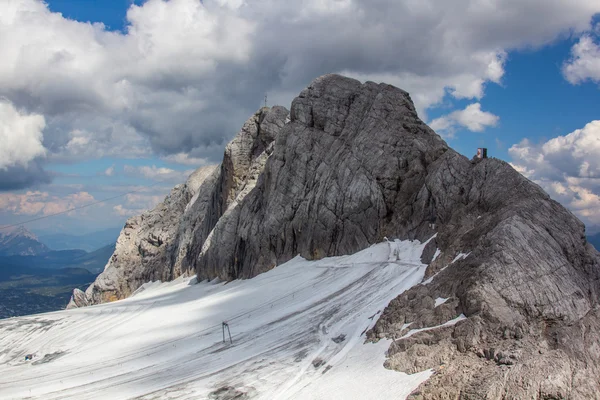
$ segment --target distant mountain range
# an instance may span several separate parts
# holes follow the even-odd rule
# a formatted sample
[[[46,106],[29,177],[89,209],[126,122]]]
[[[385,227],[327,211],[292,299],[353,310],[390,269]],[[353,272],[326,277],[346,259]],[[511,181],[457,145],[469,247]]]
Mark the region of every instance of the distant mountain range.
[[[0,230],[0,319],[3,318],[58,310],[65,307],[69,299],[73,286],[84,290],[104,268],[114,250],[118,232],[107,230],[82,236],[64,235],[48,235],[50,246],[46,246],[37,236],[22,226],[8,232]],[[69,247],[79,245],[85,248],[54,251],[52,248]],[[88,253],[86,249],[95,250]],[[92,247],[101,243],[98,247]]]
[[[45,253],[51,250],[47,246],[40,242],[36,235],[35,235],[22,226],[20,226],[13,229],[0,230],[0,256],[11,256],[15,255],[26,256],[31,256]]]
[[[89,252],[94,251],[108,245],[115,243],[122,228],[110,228],[107,229],[83,235],[74,235],[61,233],[55,234],[40,235],[39,240],[52,250],[65,250],[80,249]]]
[[[52,251],[43,254],[30,256],[20,256],[16,255],[10,256],[0,256],[0,268],[9,268],[13,271],[20,270],[27,268],[50,270],[57,270],[65,268],[83,268],[94,274],[101,272],[108,261],[114,250],[116,245],[112,244],[89,253],[83,250],[74,250]]]

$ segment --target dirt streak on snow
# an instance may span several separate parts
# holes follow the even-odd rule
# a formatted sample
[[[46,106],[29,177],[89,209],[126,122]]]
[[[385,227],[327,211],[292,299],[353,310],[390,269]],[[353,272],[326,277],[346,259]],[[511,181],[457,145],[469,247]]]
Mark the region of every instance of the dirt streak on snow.
[[[417,242],[385,241],[353,255],[308,261],[298,257],[251,280],[194,284],[195,278],[182,278],[166,284],[149,283],[134,296],[126,300],[81,309],[43,314],[0,321],[0,398],[150,399],[205,398],[211,392],[225,386],[259,399],[404,398],[430,375],[430,371],[412,375],[386,370],[383,366],[388,343],[363,344],[365,331],[374,324],[383,308],[397,295],[422,281],[426,266],[419,260],[425,244]],[[234,343],[222,343],[222,321],[228,321]],[[25,360],[26,354],[34,354],[34,361],[48,361],[35,363]]]

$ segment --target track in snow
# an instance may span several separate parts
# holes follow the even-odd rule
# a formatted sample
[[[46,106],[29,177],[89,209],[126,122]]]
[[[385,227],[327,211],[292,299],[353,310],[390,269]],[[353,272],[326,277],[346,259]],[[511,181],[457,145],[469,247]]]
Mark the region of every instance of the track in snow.
[[[353,255],[308,261],[298,257],[251,280],[222,283],[202,283],[193,285],[191,279],[179,279],[171,283],[146,285],[146,290],[126,300],[97,306],[0,321],[0,398],[84,399],[101,398],[141,398],[148,399],[205,398],[220,387],[247,393],[250,398],[273,399],[307,399],[405,397],[431,375],[429,371],[411,376],[382,368],[389,342],[363,344],[365,331],[374,324],[383,308],[400,293],[422,281],[426,266],[419,261],[425,243],[396,241],[380,243]],[[222,321],[229,323],[234,344],[222,342]],[[24,360],[26,354],[36,354],[33,362]],[[345,340],[337,344],[333,339],[345,334]]]

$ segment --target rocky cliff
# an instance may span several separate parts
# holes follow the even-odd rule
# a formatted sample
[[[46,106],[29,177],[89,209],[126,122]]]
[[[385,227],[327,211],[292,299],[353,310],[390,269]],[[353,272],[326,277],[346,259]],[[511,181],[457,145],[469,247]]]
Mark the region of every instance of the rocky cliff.
[[[284,107],[262,108],[248,120],[233,141],[227,145],[221,166],[202,167],[195,171],[185,184],[176,186],[164,200],[152,210],[128,220],[118,239],[115,251],[102,273],[84,293],[76,288],[67,309],[116,300],[127,297],[143,284],[150,281],[169,281],[187,273],[195,273],[193,251],[197,246],[202,244],[218,220],[253,188],[272,150],[274,139],[283,125],[289,113]]]
[[[262,109],[252,117],[227,147],[221,166],[201,172],[196,190],[185,189],[181,199],[173,194],[153,212],[128,221],[107,269],[85,293],[76,293],[72,303],[81,305],[125,297],[147,280],[169,280],[186,271],[195,271],[199,278],[250,278],[300,254],[307,258],[353,253],[385,238],[426,239],[433,236],[421,260],[429,265],[426,281],[393,300],[369,334],[370,339],[393,338],[387,366],[407,373],[432,368],[436,374],[412,397],[429,399],[598,398],[600,391],[600,356],[598,302],[600,287],[600,257],[586,241],[583,223],[502,160],[490,159],[471,161],[457,153],[419,119],[408,93],[389,85],[360,82],[333,74],[316,79],[293,101],[289,114],[284,108]],[[454,326],[437,327],[462,314],[467,318]],[[436,328],[415,333],[405,336],[409,329]]]
[[[316,80],[293,101],[289,121],[276,138],[272,155],[254,189],[230,213],[219,220],[211,233],[210,240],[194,255],[199,278],[219,277],[223,279],[248,278],[265,271],[299,254],[307,258],[353,253],[388,236],[407,238],[424,238],[433,234],[436,218],[447,218],[452,210],[441,204],[438,211],[432,202],[430,192],[423,184],[428,174],[427,167],[442,157],[446,159],[462,157],[449,149],[443,140],[419,120],[408,93],[388,85],[360,82],[334,75],[329,75]]]

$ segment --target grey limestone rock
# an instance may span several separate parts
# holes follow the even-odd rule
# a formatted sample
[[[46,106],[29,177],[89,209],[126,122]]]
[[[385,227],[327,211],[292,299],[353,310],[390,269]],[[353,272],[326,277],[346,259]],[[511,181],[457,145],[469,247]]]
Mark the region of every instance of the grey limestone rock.
[[[264,108],[260,110],[246,122],[238,134],[226,147],[222,164],[213,176],[214,186],[207,190],[200,190],[199,199],[191,206],[190,217],[196,220],[184,225],[191,227],[189,235],[190,239],[184,247],[180,248],[180,257],[182,265],[197,270],[197,263],[198,255],[203,253],[205,248],[217,247],[221,245],[220,240],[215,238],[216,227],[224,221],[236,221],[239,216],[240,204],[246,201],[246,196],[254,190],[268,160],[273,152],[274,140],[280,133],[289,114],[288,110],[280,106],[275,106],[270,109]],[[230,225],[231,234],[235,235],[236,226]],[[212,278],[222,275],[213,274],[205,277]],[[197,215],[204,215],[200,220]]]
[[[73,290],[73,292],[72,296],[67,306],[67,309],[82,307],[90,305],[89,304],[89,302],[84,292],[77,288]]]
[[[195,272],[194,254],[200,249],[219,218],[228,211],[230,205],[240,201],[253,187],[272,151],[273,141],[283,126],[289,113],[284,107],[277,107],[260,109],[245,123],[241,131],[226,147],[222,165],[199,168],[190,176],[185,184],[176,186],[161,204],[152,210],[128,220],[119,237],[115,250],[104,271],[86,291],[84,296],[76,289],[67,308],[71,308],[117,300],[127,297],[143,284],[150,281],[170,281],[182,275]]]
[[[355,252],[386,237],[424,240],[436,233],[435,244],[441,253],[434,262],[431,248],[424,257],[431,261],[427,277],[433,280],[410,290],[391,303],[371,333],[372,337],[400,338],[402,325],[411,322],[411,328],[436,327],[463,313],[467,319],[453,326],[429,330],[398,341],[391,347],[388,366],[411,373],[445,364],[423,390],[424,398],[511,398],[589,398],[590,393],[599,393],[597,315],[600,272],[598,253],[586,243],[583,224],[539,188],[501,160],[491,158],[473,162],[449,148],[445,142],[419,119],[407,93],[391,86],[328,75],[317,79],[292,102],[290,122],[283,127],[256,186],[219,219],[195,260],[198,279],[218,277],[225,279],[250,278],[298,255],[311,259]],[[449,298],[447,302],[435,308],[436,297]]]
[[[219,220],[212,231],[209,244],[205,243],[196,260],[196,269],[199,279],[217,277],[224,279],[248,278],[265,271],[299,254],[310,259],[333,255],[353,253],[387,236],[423,238],[434,233],[430,221],[435,215],[427,209],[422,212],[412,212],[416,199],[417,207],[428,207],[425,197],[416,198],[427,175],[427,166],[450,150],[445,142],[418,118],[408,93],[386,84],[365,83],[335,75],[327,75],[316,80],[292,102],[290,122],[285,125],[275,141],[273,152],[253,190],[226,215]]]
[[[179,221],[185,212],[186,207],[204,182],[217,167],[209,166],[200,168],[190,175],[186,183],[175,187],[162,203],[158,205],[152,210],[141,215],[128,219],[117,241],[116,247],[104,270],[87,289],[84,296],[76,288],[67,308],[72,308],[116,300],[129,296],[139,287],[146,282],[159,280],[168,281],[176,278],[187,271],[176,269],[171,261]]]
[[[600,255],[586,242],[583,223],[505,162],[492,158],[472,161],[452,150],[440,137],[419,119],[408,93],[387,84],[364,83],[337,75],[326,75],[313,81],[293,102],[289,113],[282,107],[258,110],[226,148],[223,163],[206,175],[195,195],[182,202],[175,214],[160,206],[150,214],[128,220],[107,270],[86,293],[88,303],[106,301],[108,296],[123,297],[149,279],[167,280],[186,271],[195,271],[199,279],[226,279],[251,278],[299,255],[309,259],[353,253],[385,238],[426,240],[435,235],[421,258],[429,264],[424,282],[393,299],[368,335],[370,340],[393,339],[385,366],[410,373],[433,368],[436,373],[411,396],[424,399],[577,399],[600,398],[600,307]],[[466,318],[452,326],[439,326],[462,314]],[[136,261],[126,268],[118,263],[119,256]],[[141,228],[151,226],[172,225],[167,231]],[[404,338],[409,329],[432,328]],[[170,208],[173,201],[168,199],[162,207]],[[436,307],[436,298],[448,299]],[[175,188],[171,200],[180,196]]]

